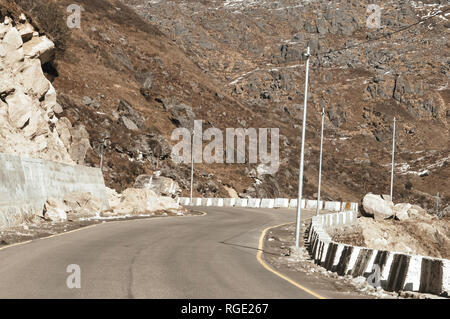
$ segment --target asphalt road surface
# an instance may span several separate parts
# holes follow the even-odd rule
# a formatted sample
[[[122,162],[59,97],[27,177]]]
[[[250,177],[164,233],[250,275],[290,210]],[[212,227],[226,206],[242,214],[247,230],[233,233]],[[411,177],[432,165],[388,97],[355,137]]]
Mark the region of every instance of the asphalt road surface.
[[[316,298],[264,268],[256,258],[259,239],[264,228],[288,222],[295,221],[295,210],[216,208],[198,208],[208,213],[204,216],[192,217],[169,217],[106,223],[59,236],[37,240],[21,245],[0,250],[0,298],[190,298]],[[69,289],[65,281],[71,274],[67,272],[67,267],[74,264],[79,265],[81,272],[81,288]],[[336,292],[323,290],[320,294],[326,297],[339,297]],[[304,217],[309,218],[313,212],[304,211]]]

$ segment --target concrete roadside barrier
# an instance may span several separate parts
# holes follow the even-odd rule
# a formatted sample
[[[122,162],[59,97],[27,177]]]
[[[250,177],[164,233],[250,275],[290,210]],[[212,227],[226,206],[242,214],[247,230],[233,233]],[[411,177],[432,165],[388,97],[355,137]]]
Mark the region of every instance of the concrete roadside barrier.
[[[354,277],[364,276],[365,275],[367,271],[368,265],[374,253],[374,249],[365,248],[361,248],[354,264],[351,270],[351,275]]]
[[[225,198],[224,201],[224,207],[234,207],[236,203],[236,198]]]
[[[323,208],[323,201],[318,202],[317,200],[307,200],[306,203],[306,209],[317,209],[317,205],[319,205],[319,209],[322,210]]]
[[[251,208],[259,208],[261,203],[261,199],[255,198],[249,198],[248,201],[248,207]]]
[[[289,208],[297,208],[298,199],[291,199],[289,203]],[[301,209],[305,209],[306,205],[306,200],[304,199],[302,199]]]
[[[247,207],[248,205],[248,199],[244,198],[240,198],[236,199],[236,202],[235,207]]]
[[[193,198],[192,206],[236,207],[267,208],[290,208],[297,209],[297,199],[279,198],[274,199],[266,198],[251,198],[247,199],[233,198]],[[330,202],[320,201],[319,208],[331,211],[340,211],[341,203],[339,202]],[[316,209],[317,204],[317,200],[310,200],[302,199],[302,209]],[[179,197],[177,200],[178,204],[183,205],[191,205],[189,197]],[[358,203],[349,203],[343,206],[350,209],[348,211],[357,212],[358,207]],[[335,223],[341,223],[337,219]]]
[[[274,208],[288,208],[289,206],[289,199],[287,198],[276,198],[274,202]]]
[[[391,267],[385,289],[388,291],[395,291],[404,290],[405,282],[408,270],[409,270],[409,265],[411,256],[404,254],[394,254],[392,262]]]
[[[339,202],[334,202],[326,201],[324,204],[324,208],[325,210],[336,211],[340,211],[341,209],[341,203]]]
[[[273,199],[269,199],[265,198],[261,200],[260,207],[263,208],[274,208],[274,206],[275,200]]]
[[[182,197],[181,196],[179,204],[185,206],[189,205],[190,203],[190,198]]]
[[[212,198],[211,201],[211,206],[216,207],[223,207],[224,205],[224,199],[222,198]]]
[[[310,225],[307,229],[307,247],[312,259],[327,270],[335,272],[341,276],[349,275],[355,277],[363,276],[377,283],[384,289],[388,291],[410,291],[428,293],[449,297],[450,293],[450,260],[427,257],[373,249],[333,242],[326,230],[330,226],[337,227],[354,223],[357,218],[357,210],[336,213],[313,216]]]
[[[421,272],[420,277],[419,292],[436,294],[445,296],[450,297],[450,260],[445,260],[427,257],[423,257],[421,261]]]

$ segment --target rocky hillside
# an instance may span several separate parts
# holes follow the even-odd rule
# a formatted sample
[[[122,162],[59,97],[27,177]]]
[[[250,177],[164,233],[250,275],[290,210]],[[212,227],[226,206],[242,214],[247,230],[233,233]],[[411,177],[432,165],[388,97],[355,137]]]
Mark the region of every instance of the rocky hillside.
[[[63,111],[57,102],[57,94],[52,84],[44,75],[42,65],[51,61],[55,48],[54,43],[44,34],[40,34],[28,20],[24,14],[20,14],[18,8],[10,5],[2,7],[0,18],[0,153],[17,154],[27,157],[38,158],[73,164],[70,152],[70,145],[65,146],[61,139],[59,134],[55,127],[62,127],[56,115]],[[71,139],[71,133],[67,132],[65,139]],[[71,129],[71,123],[67,122]]]
[[[132,185],[138,175],[159,170],[165,176],[176,179],[187,195],[189,186],[189,165],[174,163],[170,157],[172,131],[178,127],[191,127],[194,119],[204,119],[204,128],[280,128],[280,167],[275,175],[262,175],[251,164],[200,164],[196,166],[195,195],[296,197],[305,70],[303,53],[308,44],[312,49],[307,133],[305,193],[313,198],[317,188],[320,110],[325,105],[326,119],[323,192],[325,199],[360,200],[365,192],[389,193],[392,122],[394,115],[398,120],[398,135],[395,198],[432,208],[435,194],[440,192],[442,206],[450,203],[450,111],[448,21],[449,1],[384,1],[381,13],[381,29],[369,29],[366,24],[368,2],[362,0],[342,1],[250,1],[143,1],[83,0],[77,2],[84,7],[80,29],[73,29],[62,53],[46,66],[47,75],[58,92],[62,112],[58,117],[65,117],[76,127],[85,126],[91,140],[85,160],[90,165],[99,166],[100,144],[106,139],[104,174],[108,185],[120,190]],[[63,13],[71,0],[56,2]],[[422,23],[418,22],[435,14],[439,15]]]

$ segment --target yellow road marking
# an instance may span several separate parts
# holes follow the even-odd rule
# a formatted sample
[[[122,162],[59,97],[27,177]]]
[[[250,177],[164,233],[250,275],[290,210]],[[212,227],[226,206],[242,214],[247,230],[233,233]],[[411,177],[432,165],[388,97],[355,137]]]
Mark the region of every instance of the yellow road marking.
[[[22,242],[9,245],[5,246],[6,247],[1,247],[0,250],[2,250],[12,247],[17,246],[24,245],[33,241],[31,240],[23,242]]]
[[[86,226],[76,229],[69,231],[56,234],[45,237],[39,238],[41,240],[47,239],[55,237],[58,237],[63,235],[72,233],[87,229],[97,226],[99,224],[94,224],[92,225]]]
[[[268,231],[271,229],[285,225],[292,224],[290,223],[284,223],[286,224],[281,224],[276,226],[272,226],[265,229],[264,230],[259,240],[259,244],[258,248],[257,259],[261,265],[269,271],[273,273],[298,288],[319,299],[326,299],[326,298],[318,294],[303,286],[286,276],[282,274],[275,270],[265,262],[262,258],[264,239]]]

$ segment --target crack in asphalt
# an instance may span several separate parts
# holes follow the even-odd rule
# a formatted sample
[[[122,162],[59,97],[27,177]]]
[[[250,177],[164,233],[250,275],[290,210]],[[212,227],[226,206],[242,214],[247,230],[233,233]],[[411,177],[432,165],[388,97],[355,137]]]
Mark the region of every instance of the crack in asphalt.
[[[133,268],[135,264],[136,260],[144,249],[146,247],[140,247],[136,252],[133,257],[130,264],[129,269],[129,282],[127,292],[127,297],[130,299],[135,299],[135,297],[133,293],[133,289],[134,279]]]

